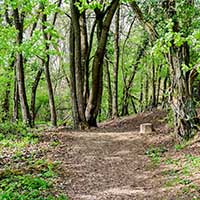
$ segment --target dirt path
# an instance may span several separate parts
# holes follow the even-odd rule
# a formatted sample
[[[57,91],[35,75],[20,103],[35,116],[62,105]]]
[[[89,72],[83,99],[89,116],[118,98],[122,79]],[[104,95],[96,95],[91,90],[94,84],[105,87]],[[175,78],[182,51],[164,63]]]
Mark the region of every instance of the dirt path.
[[[30,134],[31,138],[23,138],[15,141],[9,140],[2,141],[3,147],[1,148],[0,161],[0,177],[3,181],[0,186],[0,191],[3,184],[4,189],[9,192],[10,187],[14,191],[12,183],[13,179],[15,184],[27,177],[41,177],[52,186],[44,190],[40,190],[42,197],[46,197],[50,195],[57,197],[62,193],[68,196],[70,200],[200,200],[200,134],[190,141],[182,143],[177,145],[174,140],[174,136],[170,135],[170,130],[167,126],[165,113],[162,111],[155,111],[105,122],[100,124],[98,129],[93,129],[83,132],[75,132],[62,127],[43,132],[43,130],[35,135]],[[150,122],[154,125],[155,131],[150,134],[143,134],[139,133],[139,125],[146,122]],[[26,189],[24,181],[18,189],[23,194]],[[59,162],[58,166],[55,161]]]
[[[146,142],[148,138],[140,134],[131,132],[119,133],[90,133],[67,133],[63,134],[61,146],[54,151],[54,159],[62,161],[62,176],[58,185],[72,200],[96,200],[111,199],[115,200],[130,199],[160,199],[163,195],[163,190],[160,185],[159,176],[154,168],[151,167],[151,163],[145,155],[148,143]]]
[[[110,122],[100,126],[104,127],[97,132],[96,130],[87,132],[74,132],[64,131],[57,133],[48,133],[49,137],[51,134],[51,140],[59,143],[60,144],[48,153],[50,159],[61,161],[60,177],[58,182],[56,183],[58,189],[69,196],[70,200],[122,200],[159,199],[171,199],[174,194],[169,194],[169,188],[164,187],[164,181],[161,173],[163,169],[152,164],[152,162],[145,154],[148,148],[155,144],[157,146],[170,144],[171,137],[164,133],[160,132],[149,134],[140,134],[137,130],[126,132],[122,129],[118,129],[116,133],[116,128],[111,127]],[[115,129],[115,132],[111,132],[111,129]],[[160,124],[156,125],[157,130]],[[110,130],[104,128],[108,128],[108,123]]]

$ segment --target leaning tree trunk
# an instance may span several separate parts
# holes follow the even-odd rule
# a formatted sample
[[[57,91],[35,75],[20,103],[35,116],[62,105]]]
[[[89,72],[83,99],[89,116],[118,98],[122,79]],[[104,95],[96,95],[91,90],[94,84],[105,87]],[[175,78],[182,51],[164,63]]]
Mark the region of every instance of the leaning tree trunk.
[[[31,102],[30,109],[32,121],[32,122],[34,126],[36,114],[35,110],[35,106],[36,94],[37,88],[42,74],[43,70],[41,67],[38,71],[32,86],[31,97]]]
[[[137,57],[135,63],[132,68],[133,68],[132,72],[131,73],[127,83],[126,84],[126,80],[124,77],[124,84],[125,86],[123,90],[123,94],[122,111],[122,116],[128,115],[128,111],[129,97],[130,97],[129,92],[133,84],[134,79],[136,75],[139,63],[140,63],[140,59],[144,56],[145,52],[145,48],[147,47],[148,43],[149,40],[147,39],[146,38],[143,42],[143,44],[140,48],[139,46]]]
[[[55,104],[54,97],[53,89],[51,79],[49,68],[50,57],[51,56],[47,55],[47,59],[44,63],[44,68],[46,80],[48,93],[49,101],[50,110],[51,116],[51,122],[52,126],[56,126],[57,124],[57,117]]]
[[[16,57],[16,74],[18,85],[21,108],[22,113],[23,121],[26,125],[31,126],[31,117],[28,106],[26,92],[25,87],[24,68],[24,63],[23,56],[22,52],[18,51]],[[17,36],[17,43],[20,47],[23,41],[23,36],[24,20],[24,16],[23,11],[20,15],[18,8],[16,8],[13,10],[13,14],[15,25],[16,30],[18,31]]]
[[[117,0],[113,0],[111,3],[104,20],[102,26],[101,34],[100,35],[100,39],[94,57],[94,59],[92,67],[92,87],[89,99],[86,110],[86,118],[90,126],[97,126],[96,118],[97,118],[98,113],[102,94],[102,90],[103,86],[102,86],[103,66],[103,62],[106,46],[108,34],[111,22],[115,12],[119,3],[119,1]]]
[[[57,117],[55,105],[53,90],[51,79],[49,67],[50,61],[50,56],[48,52],[50,47],[49,44],[50,39],[48,34],[47,31],[47,14],[45,13],[43,13],[42,17],[42,21],[43,23],[42,28],[44,40],[46,44],[45,45],[45,52],[47,52],[46,59],[45,58],[43,65],[44,63],[44,70],[46,79],[48,94],[49,100],[49,104],[51,116],[51,122],[52,126],[56,126],[57,124]],[[44,10],[44,5],[42,5],[42,9]]]

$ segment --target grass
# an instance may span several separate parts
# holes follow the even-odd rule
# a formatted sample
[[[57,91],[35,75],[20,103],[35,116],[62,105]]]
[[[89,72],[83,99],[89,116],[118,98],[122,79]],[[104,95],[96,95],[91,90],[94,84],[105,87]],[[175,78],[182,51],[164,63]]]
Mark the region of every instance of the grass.
[[[9,199],[22,200],[35,199],[40,200],[38,199],[48,200],[52,200],[57,199],[62,200],[66,200],[68,199],[64,195],[60,195],[56,197],[52,194],[50,194],[50,191],[52,187],[52,183],[47,180],[44,178],[36,176],[36,175],[27,174],[25,175],[7,175],[4,179],[0,181],[0,199],[11,200]]]
[[[165,148],[159,147],[151,147],[144,153],[151,159],[152,163],[158,167],[162,164],[163,169],[164,169],[161,174],[163,177],[165,181],[166,179],[164,186],[167,187],[172,188],[179,187],[179,197],[187,196],[189,200],[190,199],[194,200],[196,199],[200,199],[200,194],[199,196],[200,189],[198,182],[194,181],[198,179],[197,175],[199,174],[200,168],[200,156],[189,154],[190,153],[185,154],[181,152],[189,143],[185,143],[175,145],[173,158],[164,154],[167,150]],[[176,152],[182,153],[180,154],[183,156],[176,157]]]
[[[161,160],[161,158],[163,155],[163,154],[168,150],[163,147],[152,147],[148,149],[145,153],[145,155],[146,155],[151,159],[152,163],[156,165],[159,164],[160,164]]]
[[[41,150],[42,146],[38,150],[39,139],[38,135],[33,133],[21,124],[0,124],[0,159],[2,160],[2,164],[0,166],[0,200],[68,200],[67,196],[60,194],[55,194],[56,188],[54,188],[54,183],[59,173],[59,162],[57,162],[45,159],[42,153],[45,148]],[[60,144],[50,144],[50,146],[55,146]]]

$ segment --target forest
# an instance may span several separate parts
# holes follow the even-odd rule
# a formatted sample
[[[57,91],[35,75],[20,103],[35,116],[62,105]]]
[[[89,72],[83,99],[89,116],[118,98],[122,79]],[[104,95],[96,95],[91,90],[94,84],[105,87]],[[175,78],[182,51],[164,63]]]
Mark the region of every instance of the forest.
[[[200,0],[120,0],[0,0],[0,137],[0,200],[14,199],[18,200],[34,199],[59,200],[72,199],[78,200],[113,199],[200,199],[199,180],[200,159],[199,144],[200,116]],[[126,169],[134,180],[138,173],[147,174],[147,178],[152,180],[151,187],[145,181],[144,177],[137,179],[133,188],[130,184],[129,176],[123,174]],[[139,126],[144,123],[152,123],[153,131],[146,136],[139,132]],[[162,189],[163,184],[168,185],[168,189]],[[169,192],[169,187],[175,187],[174,191]],[[163,176],[171,176],[167,182]],[[120,178],[124,184],[118,185]],[[109,187],[105,187],[107,178]],[[164,182],[158,184],[158,178]],[[162,172],[162,167],[169,169]],[[156,174],[156,167],[161,171]],[[133,171],[136,167],[140,172]],[[115,161],[116,157],[122,160]],[[153,179],[153,173],[157,179]],[[140,185],[143,180],[144,186]]]

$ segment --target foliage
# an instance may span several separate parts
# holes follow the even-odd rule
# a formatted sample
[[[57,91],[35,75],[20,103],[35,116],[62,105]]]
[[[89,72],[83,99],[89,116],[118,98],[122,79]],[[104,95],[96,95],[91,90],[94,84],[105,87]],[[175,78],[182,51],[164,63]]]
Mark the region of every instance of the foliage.
[[[32,87],[34,83],[36,75],[39,69],[43,68],[48,55],[50,58],[50,65],[49,67],[54,91],[57,111],[58,121],[62,122],[66,115],[72,115],[72,106],[70,102],[70,76],[68,77],[70,71],[69,46],[70,14],[69,1],[62,1],[60,6],[56,3],[47,0],[37,1],[7,0],[1,3],[0,16],[1,29],[0,30],[0,82],[1,86],[0,95],[0,121],[11,121],[13,114],[15,75],[16,56],[18,52],[22,51],[26,86],[29,108],[32,95]],[[128,114],[134,114],[133,103],[137,112],[147,110],[157,106],[167,107],[170,88],[170,72],[168,63],[166,57],[173,42],[177,47],[181,47],[184,43],[188,43],[190,50],[190,65],[181,64],[184,75],[190,72],[196,64],[200,63],[199,56],[200,43],[199,6],[199,1],[194,2],[194,6],[188,6],[187,2],[180,0],[176,1],[176,18],[179,22],[179,27],[180,31],[176,32],[173,30],[174,20],[167,16],[167,8],[164,2],[155,0],[153,1],[136,1],[142,13],[145,22],[152,24],[158,34],[157,38],[152,39],[147,33],[142,23],[136,20],[137,16],[130,8],[127,1],[120,1],[120,38],[119,42],[120,46],[120,55],[118,80],[118,88],[119,114],[121,114],[125,96],[125,89],[136,66],[136,74],[130,85],[127,100]],[[91,51],[89,57],[89,84],[91,87],[92,64],[98,41],[96,33],[96,28],[92,30],[96,15],[103,16],[108,11],[111,1],[92,1],[80,0],[75,3],[80,13],[80,17],[84,12],[87,31],[87,40],[92,42],[90,43]],[[49,102],[44,73],[42,74],[37,90],[35,111],[36,113],[36,123],[48,123],[50,116]],[[113,90],[114,71],[113,67],[114,59],[114,52],[115,26],[113,20],[109,34],[106,49],[106,58],[109,62],[109,66],[111,82],[111,87]],[[110,115],[108,112],[109,97],[107,87],[106,74],[104,69],[103,86],[103,95],[101,101],[101,110],[99,113],[99,121],[106,120]],[[23,43],[19,46],[16,45],[16,38],[17,32],[13,18],[13,9],[18,8],[20,15],[24,18]],[[9,112],[7,113],[4,105],[7,91],[9,98]],[[195,98],[199,95],[197,91],[199,78],[195,78]],[[45,24],[45,32],[48,36],[49,40],[45,41],[43,35],[42,28]],[[144,54],[138,61],[137,58],[141,48],[144,48]],[[173,117],[170,110],[169,117],[169,122],[173,127]],[[47,21],[42,24],[42,15],[47,14]],[[144,46],[144,39],[149,39],[148,45]],[[21,112],[19,108],[19,122],[21,119]],[[71,118],[65,123],[71,125]],[[166,88],[164,88],[164,82],[166,79]],[[156,102],[152,101],[156,95]],[[93,30],[94,37],[90,38],[92,34]],[[40,9],[43,3],[44,9]],[[56,15],[58,21],[54,21]],[[153,74],[153,68],[155,68],[155,74]]]
[[[57,200],[55,199],[62,200],[67,200],[68,198],[63,195],[58,195],[60,196],[56,197],[50,194],[46,193],[46,189],[47,191],[51,189],[51,184],[44,179],[39,177],[28,174],[27,175],[15,176],[8,176],[4,179],[0,181],[0,199],[4,199],[7,200],[11,199],[22,200],[34,199],[39,200]]]
[[[25,146],[29,144],[34,144],[38,142],[38,135],[30,132],[29,133],[27,128],[24,124],[18,123],[19,124],[14,123],[10,123],[6,122],[8,123],[2,123],[0,126],[0,144],[3,146],[7,146],[7,147],[11,146],[12,147],[21,147]]]
[[[53,182],[58,177],[58,172],[59,162],[54,162],[50,160],[45,159],[41,157],[41,152],[45,151],[45,147],[38,149],[37,144],[38,146],[39,140],[38,135],[34,133],[28,132],[27,128],[22,124],[15,124],[5,123],[0,125],[0,159],[2,159],[3,165],[0,166],[0,199],[11,200],[9,199],[24,200],[32,199],[43,200],[67,200],[68,198],[64,195],[61,194],[56,196],[53,192],[54,188]],[[27,149],[31,147],[33,150],[29,152]],[[6,161],[5,163],[4,158]]]
[[[199,199],[198,198],[197,194],[199,194],[199,186],[197,181],[196,183],[196,179],[195,177],[197,173],[198,175],[200,168],[200,157],[195,155],[184,153],[184,155],[182,150],[184,147],[184,145],[175,145],[175,150],[180,152],[179,153],[183,155],[181,156],[176,156],[177,154],[174,155],[170,153],[168,156],[168,154],[164,155],[164,153],[167,151],[161,147],[152,147],[147,150],[145,154],[148,156],[157,167],[159,166],[162,170],[162,175],[164,178],[164,186],[169,188],[173,187],[180,187],[180,189],[177,195],[177,197],[184,197],[182,196],[186,194],[187,198],[195,199]]]
[[[27,133],[27,127],[22,123],[16,123],[4,122],[6,123],[1,123],[0,126],[0,134],[1,134],[7,137],[8,136],[25,136]]]
[[[145,155],[146,155],[151,159],[154,164],[160,164],[160,161],[162,160],[160,160],[162,156],[167,150],[166,148],[160,147],[152,147],[148,149],[145,153]]]
[[[191,195],[192,197],[196,197],[196,195],[195,195],[198,190],[198,186],[192,179],[193,174],[194,174],[199,171],[200,167],[200,159],[199,157],[188,154],[187,153],[183,159],[171,159],[170,163],[168,160],[167,164],[170,165],[172,165],[174,169],[169,171],[164,172],[165,175],[169,177],[167,183],[166,181],[166,186],[169,187],[173,187],[179,185],[183,185],[182,189],[182,193]]]

